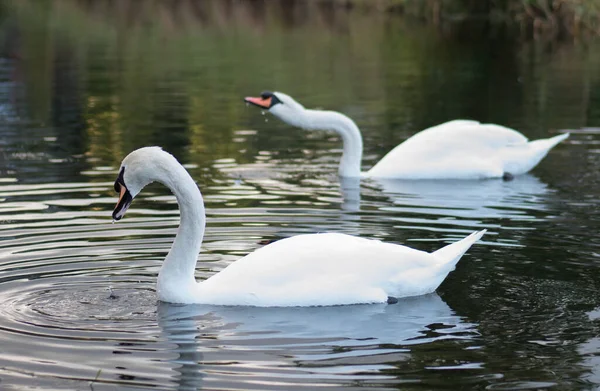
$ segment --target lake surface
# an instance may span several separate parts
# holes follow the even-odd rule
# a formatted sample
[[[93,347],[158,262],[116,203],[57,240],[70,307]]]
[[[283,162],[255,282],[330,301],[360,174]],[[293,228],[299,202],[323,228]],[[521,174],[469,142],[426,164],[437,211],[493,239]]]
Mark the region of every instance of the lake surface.
[[[23,2],[0,6],[0,220],[0,389],[159,389],[163,390],[428,389],[595,389],[600,386],[600,78],[599,44],[522,42],[479,26],[428,28],[391,15],[340,10],[310,2],[173,2]],[[156,301],[155,278],[175,234],[179,218],[176,202],[166,189],[155,184],[142,191],[123,221],[111,225],[111,212],[116,201],[113,185],[121,159],[133,149],[145,145],[161,145],[185,164],[203,192],[207,208],[207,230],[197,269],[197,279],[207,278],[267,241],[308,232],[341,232],[432,251],[477,229],[489,229],[482,241],[472,247],[435,294],[401,300],[399,304],[306,308],[255,308],[170,305]],[[533,172],[510,181],[477,181],[363,182],[359,191],[340,184],[336,173],[342,145],[333,134],[297,130],[244,105],[241,98],[269,89],[287,92],[307,106],[334,109],[350,115],[364,132],[366,169],[392,148],[422,128],[459,117],[513,126],[532,139],[570,132],[571,137],[552,151]]]

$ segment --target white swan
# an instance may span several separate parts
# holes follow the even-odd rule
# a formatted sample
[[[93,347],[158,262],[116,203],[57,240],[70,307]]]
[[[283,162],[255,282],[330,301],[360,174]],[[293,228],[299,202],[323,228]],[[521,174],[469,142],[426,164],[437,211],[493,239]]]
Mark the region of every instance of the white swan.
[[[281,92],[263,92],[260,97],[246,97],[245,101],[267,110],[288,124],[308,130],[324,130],[335,131],[341,136],[343,143],[343,152],[339,168],[339,175],[345,177],[364,177],[410,179],[460,179],[507,178],[528,172],[540,162],[552,147],[567,138],[570,134],[563,134],[550,138],[531,141],[515,130],[495,124],[482,124],[476,121],[466,120],[454,120],[424,130],[411,137],[393,149],[368,171],[361,174],[360,170],[363,148],[362,136],[356,124],[348,117],[338,112],[306,109],[292,98]]]
[[[387,302],[399,297],[414,296],[432,292],[438,287],[462,256],[486,231],[480,231],[432,253],[423,252],[399,245],[334,233],[299,235],[281,240],[254,251],[203,282],[196,282],[194,274],[205,226],[205,209],[200,191],[187,171],[173,156],[157,147],[145,147],[132,152],[123,161],[114,187],[120,197],[113,213],[113,220],[121,219],[135,196],[149,183],[157,181],[170,188],[176,197],[180,208],[181,220],[177,235],[158,275],[157,291],[159,300],[169,302],[227,305],[274,306],[313,306]]]

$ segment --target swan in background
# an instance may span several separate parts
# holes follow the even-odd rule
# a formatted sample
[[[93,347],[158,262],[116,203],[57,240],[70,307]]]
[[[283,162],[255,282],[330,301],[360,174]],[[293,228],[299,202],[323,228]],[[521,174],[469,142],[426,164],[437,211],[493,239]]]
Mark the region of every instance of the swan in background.
[[[261,248],[238,260],[203,282],[197,282],[194,273],[205,227],[205,213],[202,195],[188,172],[173,156],[157,147],[147,147],[133,151],[123,160],[114,187],[120,196],[112,215],[114,220],[120,220],[137,194],[147,185],[155,181],[164,184],[174,193],[180,208],[181,221],[175,240],[159,272],[157,286],[158,298],[165,302],[227,305],[270,306],[314,306],[394,302],[400,297],[415,296],[433,292],[453,269],[464,253],[484,234],[485,230],[473,233],[466,238],[430,253],[399,245],[337,233],[307,234],[283,239]]]
[[[343,143],[343,152],[339,168],[339,175],[343,177],[364,177],[410,179],[456,179],[509,178],[528,172],[538,164],[555,145],[569,137],[568,133],[545,139],[530,141],[522,134],[512,129],[494,124],[484,124],[470,120],[454,120],[424,130],[414,135],[393,149],[368,171],[360,173],[363,148],[362,136],[356,124],[348,117],[338,112],[306,109],[291,97],[281,92],[263,92],[260,97],[246,97],[245,101],[268,111],[288,124],[308,130],[325,130],[337,132],[341,136]]]

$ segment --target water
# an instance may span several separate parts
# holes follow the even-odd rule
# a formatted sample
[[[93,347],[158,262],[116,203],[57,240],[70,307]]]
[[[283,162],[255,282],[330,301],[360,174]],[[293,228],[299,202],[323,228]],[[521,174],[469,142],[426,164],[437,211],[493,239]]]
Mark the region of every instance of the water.
[[[599,52],[596,44],[521,43],[499,37],[487,38],[478,30],[432,30],[391,16],[334,10],[312,2],[266,7],[254,2],[154,3],[80,3],[64,1],[38,6],[6,3],[1,9],[3,53],[0,63],[0,231],[0,389],[16,389],[316,389],[593,389],[600,386],[599,210],[600,124]],[[432,251],[477,229],[489,229],[482,242],[474,246],[435,294],[402,300],[397,304],[324,308],[274,309],[173,305],[156,302],[155,277],[177,229],[178,213],[174,198],[161,186],[150,186],[137,198],[124,220],[112,225],[111,212],[117,198],[112,187],[121,159],[135,147],[161,144],[184,163],[204,193],[209,223],[196,275],[203,280],[269,240],[310,232],[342,232]],[[363,182],[359,191],[336,176],[341,144],[332,134],[296,130],[242,103],[242,98],[266,89],[287,91],[307,106],[340,110],[355,119],[365,136],[365,168],[419,129],[454,118],[470,118],[513,126],[533,139],[570,131],[573,136],[555,149],[533,172],[510,181]]]

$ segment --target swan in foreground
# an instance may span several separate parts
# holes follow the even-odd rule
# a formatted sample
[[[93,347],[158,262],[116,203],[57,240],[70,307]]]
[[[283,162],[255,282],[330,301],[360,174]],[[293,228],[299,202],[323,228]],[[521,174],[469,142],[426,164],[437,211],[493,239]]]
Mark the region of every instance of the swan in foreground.
[[[268,111],[290,125],[309,130],[327,130],[336,132],[341,136],[343,143],[343,152],[339,168],[339,175],[343,177],[362,177],[413,179],[456,179],[509,178],[528,172],[538,164],[555,145],[569,137],[568,133],[545,139],[530,141],[522,134],[512,129],[494,124],[484,124],[470,120],[454,120],[424,130],[414,135],[393,149],[368,171],[360,173],[363,148],[362,136],[356,124],[348,117],[338,112],[306,109],[292,98],[281,92],[263,92],[260,97],[246,97],[245,101]]]
[[[369,303],[396,302],[399,297],[415,296],[433,292],[453,269],[464,253],[484,234],[485,230],[473,233],[467,237],[432,253],[425,252],[398,245],[336,233],[306,234],[283,239],[261,248],[238,260],[203,282],[197,282],[194,273],[205,227],[205,211],[202,196],[197,186],[185,168],[170,154],[157,147],[146,147],[131,152],[123,161],[114,188],[120,197],[112,215],[114,220],[120,220],[136,195],[147,185],[155,181],[162,183],[175,194],[180,210],[181,222],[173,244],[158,274],[157,291],[159,299],[166,302],[226,305],[271,306],[315,306]]]

